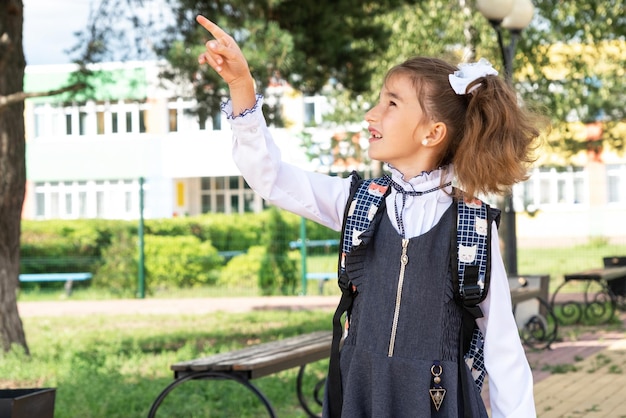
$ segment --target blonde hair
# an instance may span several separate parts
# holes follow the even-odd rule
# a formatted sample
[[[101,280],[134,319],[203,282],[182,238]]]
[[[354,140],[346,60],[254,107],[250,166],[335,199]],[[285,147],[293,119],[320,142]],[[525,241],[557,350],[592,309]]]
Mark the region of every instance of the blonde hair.
[[[528,168],[535,160],[533,153],[538,144],[540,116],[519,105],[514,91],[504,80],[497,76],[480,77],[466,87],[471,94],[457,95],[450,85],[448,76],[459,68],[439,59],[426,57],[414,57],[394,67],[386,74],[385,81],[393,75],[402,74],[410,78],[416,90],[417,97],[425,117],[445,123],[447,130],[446,141],[437,166],[453,165],[459,183],[466,195],[473,196],[480,193],[489,194],[502,194],[508,191],[512,185],[528,178]]]

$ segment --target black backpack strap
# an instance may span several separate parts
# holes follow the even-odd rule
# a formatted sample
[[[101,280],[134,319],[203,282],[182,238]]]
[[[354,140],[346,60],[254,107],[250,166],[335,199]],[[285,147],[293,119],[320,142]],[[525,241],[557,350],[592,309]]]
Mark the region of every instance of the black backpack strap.
[[[330,362],[327,383],[329,410],[331,418],[340,417],[343,402],[340,366],[340,346],[344,330],[341,319],[345,312],[347,321],[350,317],[352,305],[355,295],[351,281],[346,271],[347,256],[354,247],[361,244],[359,234],[369,228],[376,215],[382,213],[379,208],[384,207],[384,200],[389,191],[388,186],[391,180],[388,176],[365,180],[361,179],[356,172],[352,172],[353,180],[351,187],[350,196],[347,202],[342,226],[341,247],[338,263],[338,283],[342,293],[341,299],[333,317],[333,340],[331,346]]]
[[[462,196],[453,203],[456,210],[457,223],[451,234],[451,267],[453,278],[453,287],[457,301],[462,308],[462,323],[460,333],[459,367],[469,367],[475,384],[472,388],[464,387],[463,371],[459,369],[460,382],[464,405],[469,405],[471,395],[470,391],[481,390],[486,373],[484,365],[483,336],[476,323],[477,318],[483,317],[483,313],[478,304],[486,298],[490,282],[491,226],[492,221],[497,221],[497,213],[493,212],[487,204],[477,199],[466,201]],[[471,411],[464,407],[464,418],[471,418]]]
[[[346,274],[342,274],[344,281],[340,275],[339,281],[342,294],[338,305],[333,317],[333,332],[328,376],[327,376],[328,408],[331,418],[337,418],[341,417],[342,404],[343,400],[339,352],[340,354],[340,345],[343,334],[343,325],[341,320],[344,313],[348,312],[352,308],[353,296]]]
[[[481,318],[483,313],[478,304],[484,300],[489,289],[491,266],[490,262],[491,248],[491,223],[494,219],[487,204],[477,199],[467,202],[461,194],[453,203],[456,213],[456,226],[453,230],[451,236],[450,250],[453,288],[457,302],[462,308],[462,320],[459,339],[461,346],[459,352],[459,381],[463,404],[463,418],[472,418],[472,410],[467,406],[471,405],[472,391],[481,390],[486,374],[484,364],[483,337],[482,333],[476,324],[476,318]],[[469,367],[475,384],[468,388],[463,375],[465,367]]]
[[[338,282],[341,292],[341,297],[339,303],[333,316],[333,333],[329,365],[329,370],[326,383],[327,389],[328,410],[331,418],[337,418],[341,417],[342,404],[343,400],[339,353],[343,332],[342,316],[351,310],[353,299],[353,293],[349,279],[345,270],[341,267],[343,252],[341,249],[339,253],[338,269],[339,273],[338,278]],[[340,243],[342,246],[345,238],[346,230],[345,225],[351,203],[359,187],[363,181],[357,173],[353,171],[350,196],[347,203],[344,213],[344,219]]]

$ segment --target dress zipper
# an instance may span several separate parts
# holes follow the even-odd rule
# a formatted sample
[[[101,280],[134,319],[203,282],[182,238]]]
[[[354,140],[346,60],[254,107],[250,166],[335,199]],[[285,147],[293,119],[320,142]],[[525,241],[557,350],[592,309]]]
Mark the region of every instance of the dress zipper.
[[[400,263],[401,263],[396,296],[395,308],[393,321],[388,353],[388,357],[393,357],[398,322],[402,295],[402,291],[404,279],[405,271],[405,267],[408,262],[408,257],[407,252],[409,240],[403,237],[402,242],[402,254],[400,258]]]

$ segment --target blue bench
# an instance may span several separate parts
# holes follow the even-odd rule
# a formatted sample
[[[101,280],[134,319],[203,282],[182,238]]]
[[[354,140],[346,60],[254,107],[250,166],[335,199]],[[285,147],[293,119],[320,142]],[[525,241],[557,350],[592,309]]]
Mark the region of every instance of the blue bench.
[[[323,247],[329,249],[332,247],[336,247],[340,244],[338,239],[326,239],[324,240],[306,240],[306,247],[309,248]],[[289,244],[290,249],[292,250],[301,248],[302,244],[301,239],[296,241],[290,241]]]
[[[67,296],[70,296],[72,292],[72,286],[74,281],[84,281],[92,279],[92,273],[84,272],[73,272],[71,273],[42,273],[20,274],[19,279],[20,282],[65,282],[64,286]]]
[[[312,272],[306,274],[306,280],[315,280],[319,281],[318,289],[320,295],[323,295],[324,284],[328,281],[332,279],[337,280],[337,272]]]

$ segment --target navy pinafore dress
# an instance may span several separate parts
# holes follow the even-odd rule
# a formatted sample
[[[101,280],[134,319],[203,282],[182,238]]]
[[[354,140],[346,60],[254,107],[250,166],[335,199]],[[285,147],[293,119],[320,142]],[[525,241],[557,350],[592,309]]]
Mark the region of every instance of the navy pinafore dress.
[[[404,279],[400,284],[401,268],[402,238],[393,227],[384,210],[380,210],[368,229],[360,235],[361,244],[350,252],[346,260],[346,269],[351,281],[358,289],[352,306],[348,333],[340,353],[340,361],[343,395],[342,418],[462,417],[464,408],[475,418],[488,418],[483,401],[466,365],[459,367],[460,345],[461,309],[454,300],[450,264],[450,230],[456,226],[455,212],[451,206],[431,230],[422,235],[409,239],[407,248],[408,262],[405,266]],[[442,366],[441,385],[447,392],[438,412],[434,407],[429,392],[432,380],[431,366],[438,360]],[[463,396],[460,392],[459,378],[464,379],[463,386],[471,392],[468,397],[471,405],[463,405]],[[328,416],[328,410],[324,408],[323,416]]]

